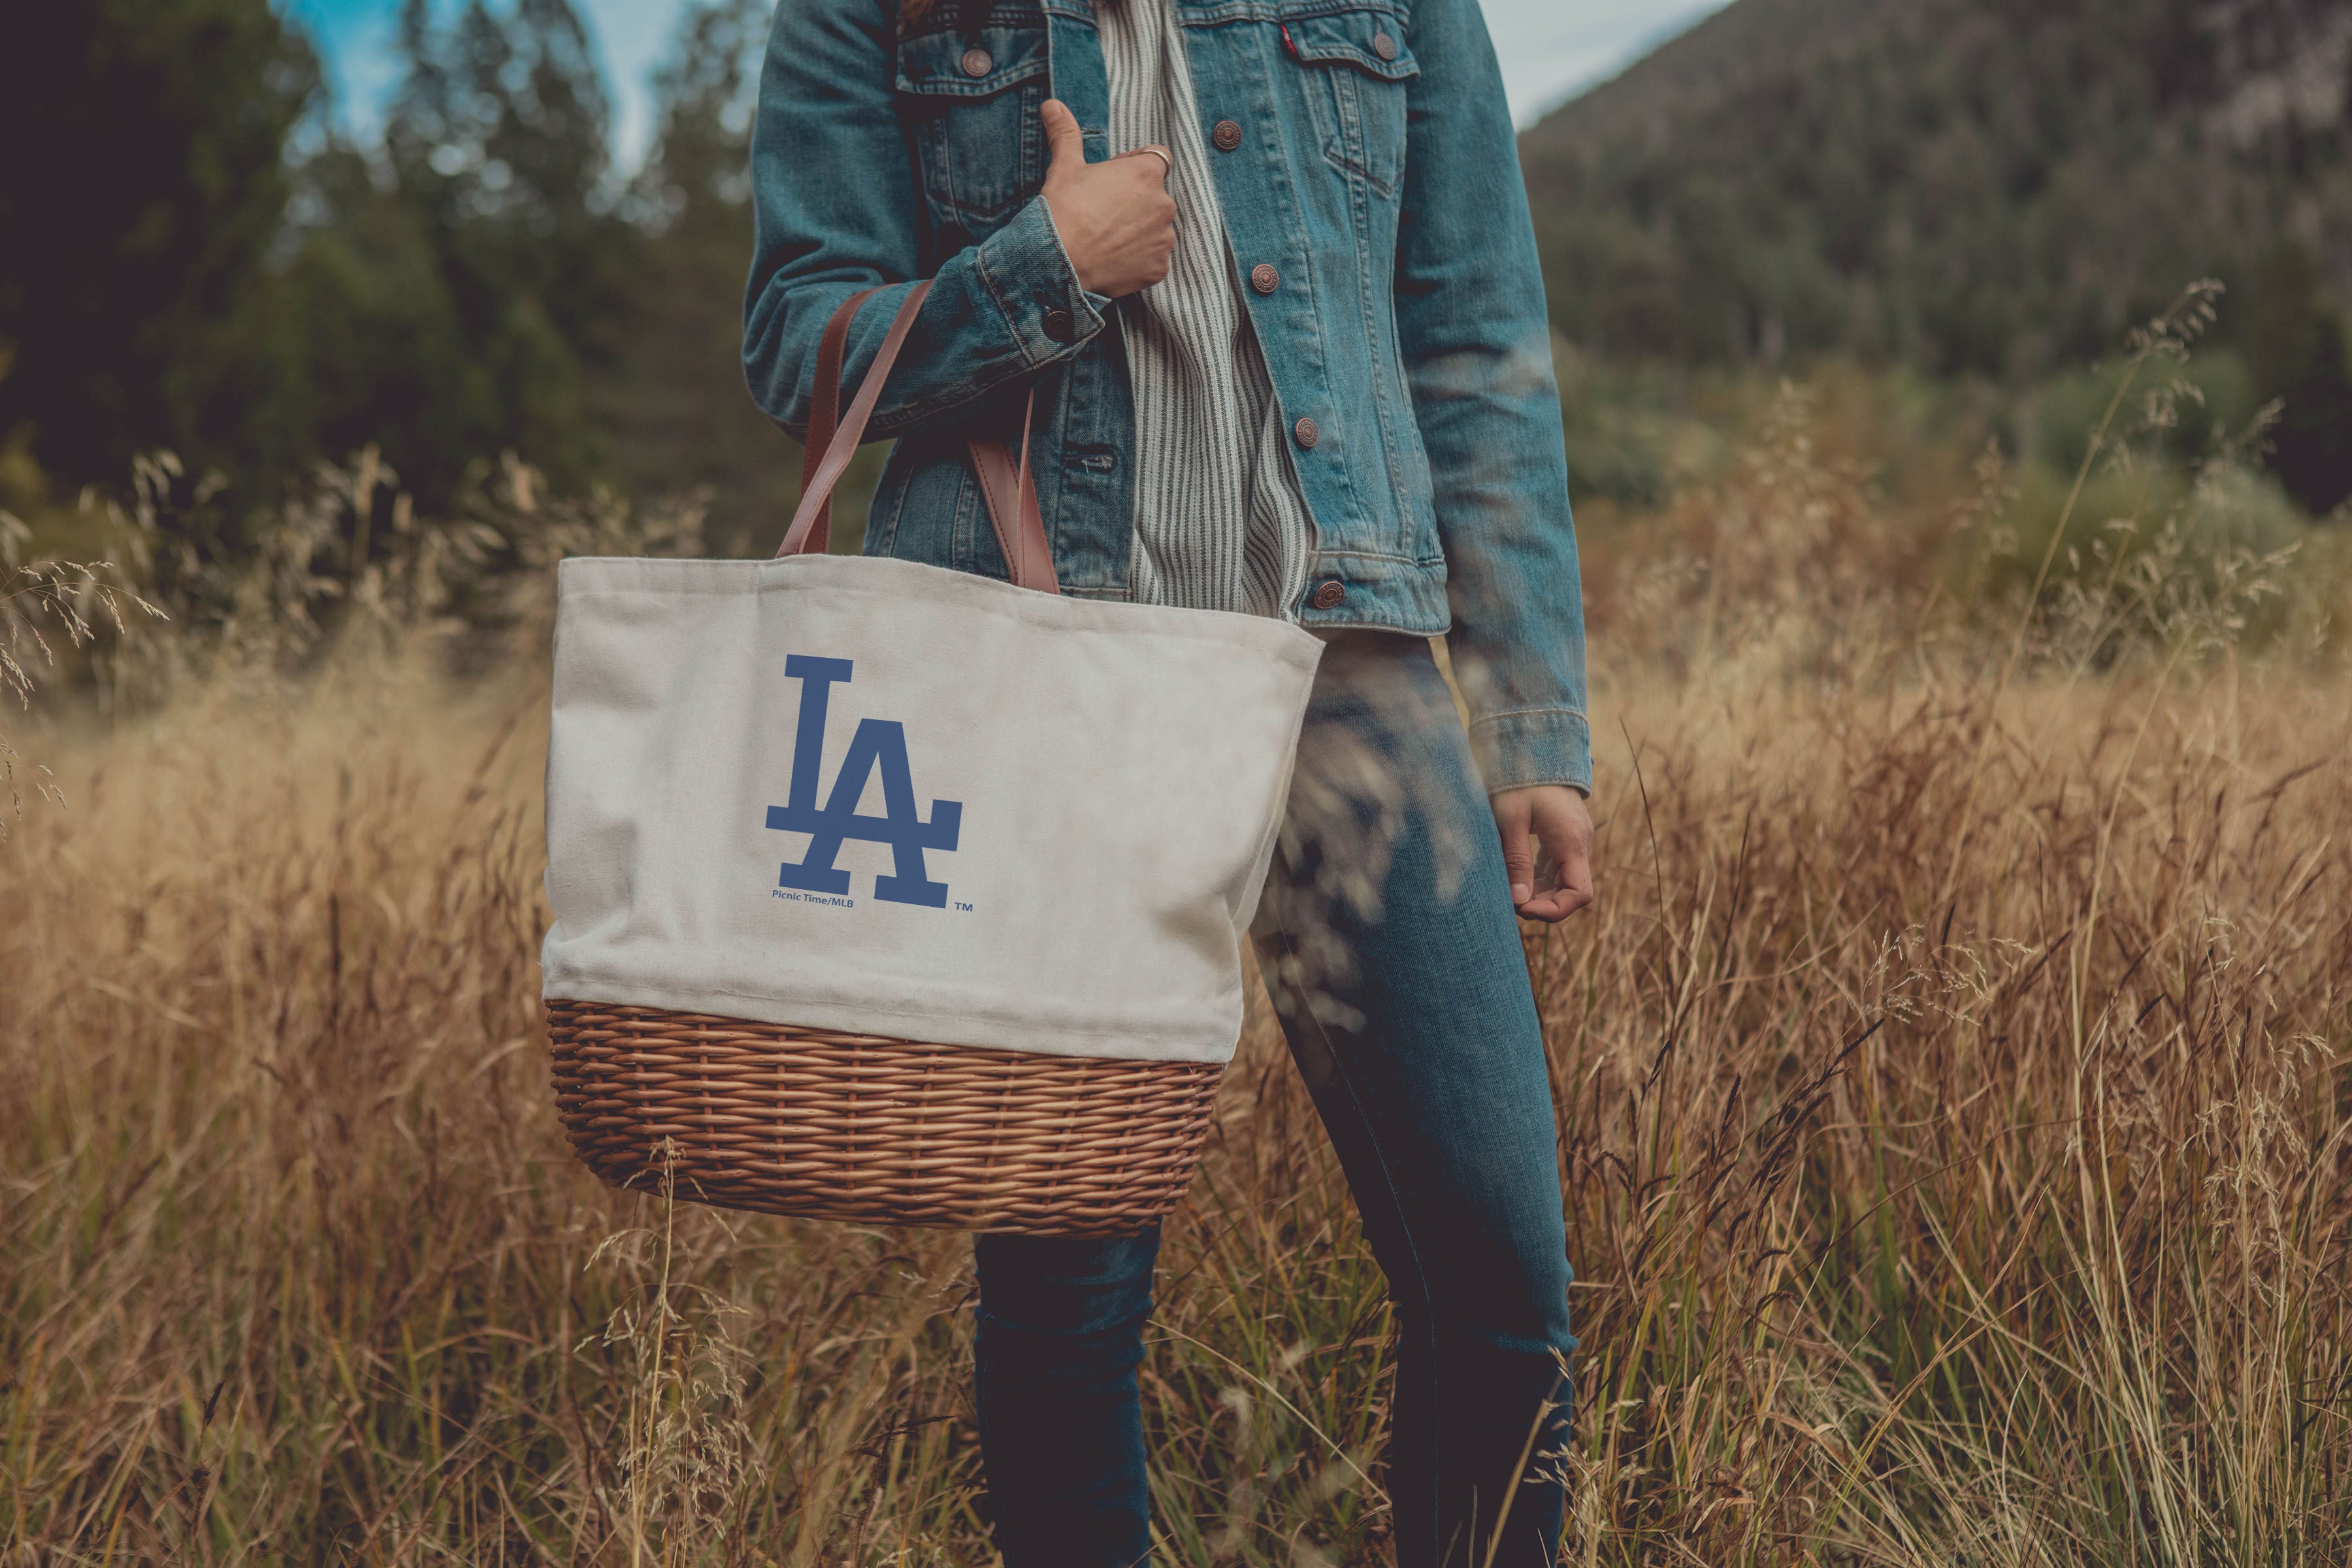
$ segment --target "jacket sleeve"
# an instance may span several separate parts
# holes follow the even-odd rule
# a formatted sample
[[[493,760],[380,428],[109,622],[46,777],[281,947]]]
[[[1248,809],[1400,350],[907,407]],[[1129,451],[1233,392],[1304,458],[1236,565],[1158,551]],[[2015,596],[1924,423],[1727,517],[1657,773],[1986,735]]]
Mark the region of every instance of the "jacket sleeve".
[[[1533,226],[1500,72],[1476,0],[1415,0],[1408,40],[1421,73],[1409,84],[1407,155],[1395,286],[1396,314],[1416,420],[1432,466],[1436,524],[1448,571],[1452,664],[1470,710],[1473,745],[1488,790],[1559,783],[1589,792],[1592,779],[1580,583],[1568,492],[1561,411]]]
[[[747,294],[743,352],[747,383],[756,404],[796,437],[805,437],[819,341],[831,313],[849,294],[892,284],[858,311],[845,353],[844,386],[856,386],[921,264],[919,216],[921,198],[896,103],[895,5],[884,0],[786,0],[775,10],[761,76],[751,151],[756,250]],[[1002,385],[1072,356],[1107,321],[1073,273],[1043,197],[1035,197],[989,238],[944,259],[868,427],[872,436],[893,436],[954,422]],[[1047,337],[1043,318],[1055,308],[1069,310],[1076,330],[1066,343]]]

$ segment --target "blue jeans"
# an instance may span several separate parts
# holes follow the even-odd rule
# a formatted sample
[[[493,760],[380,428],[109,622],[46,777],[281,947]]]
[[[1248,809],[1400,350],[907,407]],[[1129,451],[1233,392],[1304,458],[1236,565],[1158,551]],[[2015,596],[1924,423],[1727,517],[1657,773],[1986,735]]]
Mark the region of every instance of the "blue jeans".
[[[1339,1156],[1395,1303],[1401,1333],[1387,1475],[1399,1568],[1484,1564],[1502,1499],[1513,1492],[1495,1568],[1550,1564],[1563,1501],[1556,1482],[1521,1477],[1521,1456],[1555,1454],[1566,1440],[1569,1280],[1554,1116],[1544,1048],[1496,837],[1456,711],[1424,641],[1366,632],[1332,639],[1308,710],[1287,824],[1255,934],[1290,1049]],[[997,1542],[1009,1568],[1133,1568],[1150,1557],[1148,1498],[1138,1378],[1159,1232],[1108,1241],[990,1235],[978,1239],[977,1396],[983,1457]]]

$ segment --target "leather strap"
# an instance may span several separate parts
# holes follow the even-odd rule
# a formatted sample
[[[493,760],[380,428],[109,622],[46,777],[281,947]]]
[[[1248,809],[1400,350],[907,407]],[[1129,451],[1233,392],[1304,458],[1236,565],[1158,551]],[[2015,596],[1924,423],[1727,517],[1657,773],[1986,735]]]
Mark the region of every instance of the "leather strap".
[[[967,444],[1012,581],[1019,586],[1050,594],[1060,593],[1050,542],[1045,535],[1029,458],[1035,396],[1034,385],[1024,405],[1021,447],[1017,462],[1006,443],[971,438]]]
[[[930,288],[926,280],[910,287],[862,384],[804,483],[798,508],[776,556],[806,552],[818,513],[828,510],[832,490],[852,460],[890,369]],[[836,311],[835,321],[843,322],[843,332],[861,300],[851,300]]]
[[[807,494],[817,468],[833,440],[836,427],[842,366],[848,330],[859,306],[880,289],[868,289],[853,295],[833,314],[821,339],[807,442],[804,448],[801,491]],[[824,497],[803,549],[805,552],[824,553],[830,550],[831,496]]]
[[[852,296],[836,308],[822,339],[799,507],[776,556],[823,551],[828,543],[832,491],[854,456],[887,379],[931,285],[924,280],[910,289],[845,415],[835,420],[848,327],[873,289]],[[1059,594],[1057,575],[1043,523],[1029,457],[1035,395],[1033,386],[1024,406],[1021,448],[1017,460],[1005,442],[971,438],[967,445],[1012,582],[1036,591]]]

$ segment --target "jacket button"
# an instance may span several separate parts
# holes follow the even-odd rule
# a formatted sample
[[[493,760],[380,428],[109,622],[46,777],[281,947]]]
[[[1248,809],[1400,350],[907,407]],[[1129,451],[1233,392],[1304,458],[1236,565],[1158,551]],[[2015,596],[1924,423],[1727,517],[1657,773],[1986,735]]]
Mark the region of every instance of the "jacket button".
[[[1243,139],[1243,129],[1237,122],[1231,120],[1222,120],[1215,124],[1212,132],[1212,139],[1215,147],[1221,151],[1231,152],[1238,148]]]
[[[1394,39],[1383,30],[1375,33],[1372,41],[1372,47],[1376,55],[1384,61],[1392,61],[1397,56],[1398,47]]]
[[[1044,314],[1041,322],[1042,332],[1051,341],[1063,343],[1070,342],[1075,334],[1075,321],[1071,311],[1059,308],[1048,309]]]
[[[1271,295],[1280,286],[1280,273],[1272,264],[1260,263],[1252,269],[1249,278],[1252,287],[1262,295]]]
[[[969,77],[976,79],[985,77],[993,67],[992,57],[986,49],[975,47],[967,50],[961,58],[961,63],[963,72]]]
[[[1294,433],[1297,443],[1302,448],[1310,449],[1316,446],[1319,438],[1319,428],[1316,420],[1309,416],[1300,416],[1294,425]]]
[[[1311,598],[1312,607],[1321,610],[1330,610],[1336,608],[1343,603],[1347,595],[1346,587],[1338,580],[1328,580],[1318,586]]]

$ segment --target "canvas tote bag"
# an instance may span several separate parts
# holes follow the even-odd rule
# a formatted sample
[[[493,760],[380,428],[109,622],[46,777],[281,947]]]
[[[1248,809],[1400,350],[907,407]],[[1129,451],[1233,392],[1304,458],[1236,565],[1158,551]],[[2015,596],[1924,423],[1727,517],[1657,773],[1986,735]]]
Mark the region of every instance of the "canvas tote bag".
[[[1243,1016],[1241,947],[1267,872],[1320,642],[1290,624],[1243,615],[1062,597],[1023,447],[975,441],[973,454],[1011,583],[899,560],[825,553],[829,504],[929,287],[912,289],[836,433],[832,426],[852,298],[824,335],[803,495],[781,552],[771,562],[579,558],[560,564],[546,816],[551,923],[543,945],[543,991],[562,1118],[581,1158],[607,1181],[728,1206],[879,1222],[1097,1236],[1133,1231],[1175,1205],[1188,1182]]]

